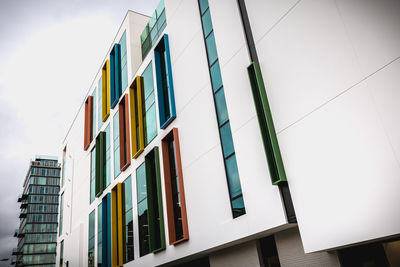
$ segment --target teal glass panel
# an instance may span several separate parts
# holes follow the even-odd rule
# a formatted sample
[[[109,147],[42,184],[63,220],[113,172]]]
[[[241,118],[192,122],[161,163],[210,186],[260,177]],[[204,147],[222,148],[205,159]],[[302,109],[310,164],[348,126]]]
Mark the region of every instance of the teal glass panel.
[[[144,256],[150,252],[149,228],[148,215],[148,203],[147,199],[146,178],[146,168],[145,163],[141,164],[136,170],[137,197],[138,220],[139,236],[139,251],[140,256]]]
[[[222,87],[222,79],[220,69],[219,61],[218,61],[214,63],[210,69],[212,84],[213,90],[214,92],[218,90],[218,89]]]
[[[114,149],[114,178],[116,178],[120,173],[120,161],[119,142],[119,111],[117,111],[114,116],[113,119],[113,129],[114,143],[113,141]]]
[[[125,197],[125,211],[132,209],[132,189],[131,178],[130,176],[124,181]]]
[[[205,13],[204,12],[208,7],[208,0],[199,0],[201,14]]]
[[[225,90],[221,89],[215,95],[215,101],[217,112],[218,119],[219,125],[221,125],[226,122],[229,118],[228,119],[228,115],[225,98],[224,91]]]
[[[204,34],[204,36],[208,36],[208,35],[213,29],[213,28],[211,20],[210,12],[211,11],[207,10],[202,17],[202,22]]]
[[[161,14],[157,21],[157,24],[158,36],[160,35],[162,30],[163,30],[166,25],[166,16],[165,9]]]
[[[224,157],[225,158],[231,154],[234,153],[234,148],[231,131],[230,124],[229,122],[222,127],[220,129],[221,138],[223,151]]]
[[[89,231],[88,229],[89,234],[88,241],[88,267],[94,267],[94,256],[95,238],[95,211],[93,210],[89,215]]]
[[[102,78],[100,78],[98,82],[98,129],[100,130],[103,124],[102,117]]]
[[[119,45],[120,43],[121,62],[121,84],[122,92],[125,90],[128,84],[127,67],[127,55],[126,36],[126,32],[124,32],[120,40]]]
[[[207,37],[206,42],[207,51],[209,63],[210,66],[216,61],[218,56],[217,53],[215,41],[214,34],[213,32]]]
[[[97,267],[102,266],[102,231],[103,225],[102,227],[103,221],[102,212],[102,203],[100,203],[97,209],[97,215],[98,213],[97,220],[98,225],[97,240]]]
[[[63,202],[64,197],[63,195],[64,193],[61,194],[60,205],[60,215],[59,230],[59,236],[60,236],[63,230],[63,206],[64,206],[63,204],[64,200]]]
[[[154,84],[152,67],[152,63],[150,62],[148,66],[146,68],[142,75],[144,84],[144,95],[145,99],[152,93],[154,92]]]
[[[111,182],[111,136],[110,129],[110,125],[109,123],[105,129],[106,137],[106,157],[105,172],[105,176],[106,180],[105,187],[107,187]]]
[[[234,154],[233,156],[232,156],[225,160],[226,162],[226,166],[229,182],[229,186],[231,198],[234,198],[242,194],[241,187],[238,170],[237,166],[236,157]]]
[[[146,180],[145,165],[143,164],[138,168],[137,169],[136,173],[137,179],[137,201],[138,203],[145,199],[147,197]]]
[[[122,183],[124,183],[124,187],[125,193],[124,191],[125,201],[125,236],[124,263],[126,263],[134,259],[134,255],[133,234],[133,215],[132,210],[133,206],[132,201],[132,187],[131,176],[130,176]]]
[[[146,112],[146,119],[145,117],[146,124],[146,128],[145,141],[146,145],[150,143],[157,135],[157,130],[156,111],[156,106],[153,102],[153,104]]]
[[[158,19],[164,10],[165,7],[164,0],[161,0],[158,5],[155,12],[157,15],[157,19]]]

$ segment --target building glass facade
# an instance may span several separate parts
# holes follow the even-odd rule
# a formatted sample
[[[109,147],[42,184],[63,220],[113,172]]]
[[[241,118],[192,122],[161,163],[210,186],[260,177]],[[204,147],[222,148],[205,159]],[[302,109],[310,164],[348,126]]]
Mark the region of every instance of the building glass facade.
[[[15,232],[14,236],[18,238],[18,247],[13,250],[13,255],[16,255],[15,266],[55,266],[56,262],[57,229],[58,211],[58,205],[60,185],[60,165],[56,157],[36,156],[34,161],[31,161],[30,166],[24,184],[23,194],[19,196],[18,202],[21,202],[20,227]]]

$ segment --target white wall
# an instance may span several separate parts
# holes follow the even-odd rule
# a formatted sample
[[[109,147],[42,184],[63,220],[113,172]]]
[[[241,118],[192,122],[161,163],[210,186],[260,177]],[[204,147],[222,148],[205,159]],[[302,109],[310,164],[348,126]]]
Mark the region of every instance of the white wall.
[[[305,251],[309,252],[333,248],[378,238],[386,237],[400,233],[400,211],[394,203],[399,203],[400,197],[397,190],[400,185],[400,125],[399,121],[400,107],[398,103],[400,92],[399,84],[400,76],[400,2],[387,0],[353,1],[339,0],[265,1],[247,0],[246,3],[272,111],[302,239]]]

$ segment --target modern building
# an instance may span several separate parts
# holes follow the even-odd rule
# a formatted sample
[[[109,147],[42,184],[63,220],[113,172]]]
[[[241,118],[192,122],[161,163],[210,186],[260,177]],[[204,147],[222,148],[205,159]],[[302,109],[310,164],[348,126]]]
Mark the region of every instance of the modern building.
[[[36,156],[34,160],[30,162],[30,165],[23,186],[23,192],[17,199],[21,203],[20,222],[19,229],[15,230],[14,236],[18,238],[18,247],[13,250],[12,254],[15,255],[13,262],[16,266],[55,266],[57,239],[58,202],[60,183],[60,165],[57,157],[45,156]]]
[[[400,1],[296,0],[275,1],[241,0],[166,0],[161,2],[151,17],[128,11],[62,144],[63,185],[60,192],[60,223],[58,241],[57,264],[65,266],[389,266],[400,266],[400,193],[400,104]]]

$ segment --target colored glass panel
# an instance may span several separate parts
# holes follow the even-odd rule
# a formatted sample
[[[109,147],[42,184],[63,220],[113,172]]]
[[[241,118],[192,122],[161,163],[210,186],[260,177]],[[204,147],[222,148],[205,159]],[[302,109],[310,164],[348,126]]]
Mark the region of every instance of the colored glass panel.
[[[118,111],[114,114],[113,121],[113,136],[114,160],[114,178],[115,178],[121,173],[120,168],[120,164],[119,137],[119,113]]]
[[[94,201],[95,197],[95,190],[96,192],[95,186],[95,182],[96,164],[96,147],[94,147],[91,152],[91,160],[90,177],[90,203],[92,203]]]
[[[134,252],[133,225],[133,217],[132,190],[132,185],[131,178],[130,176],[122,183],[124,183],[124,187],[125,207],[125,236],[124,263],[126,263],[133,260],[134,258]]]
[[[150,62],[146,68],[142,75],[143,79],[144,95],[145,100],[144,107],[144,115],[143,113],[145,123],[144,128],[144,133],[145,145],[149,144],[157,135],[157,125],[156,114],[155,97],[153,77],[152,63]]]
[[[143,78],[137,75],[130,87],[130,94],[129,92],[130,100],[130,105],[131,127],[132,151],[132,157],[136,158],[143,152],[144,148],[144,133],[143,110],[143,103],[144,105],[143,96]]]
[[[95,239],[95,210],[93,210],[89,215],[89,224],[88,234],[89,232],[88,241],[88,267],[94,267],[94,257]]]

